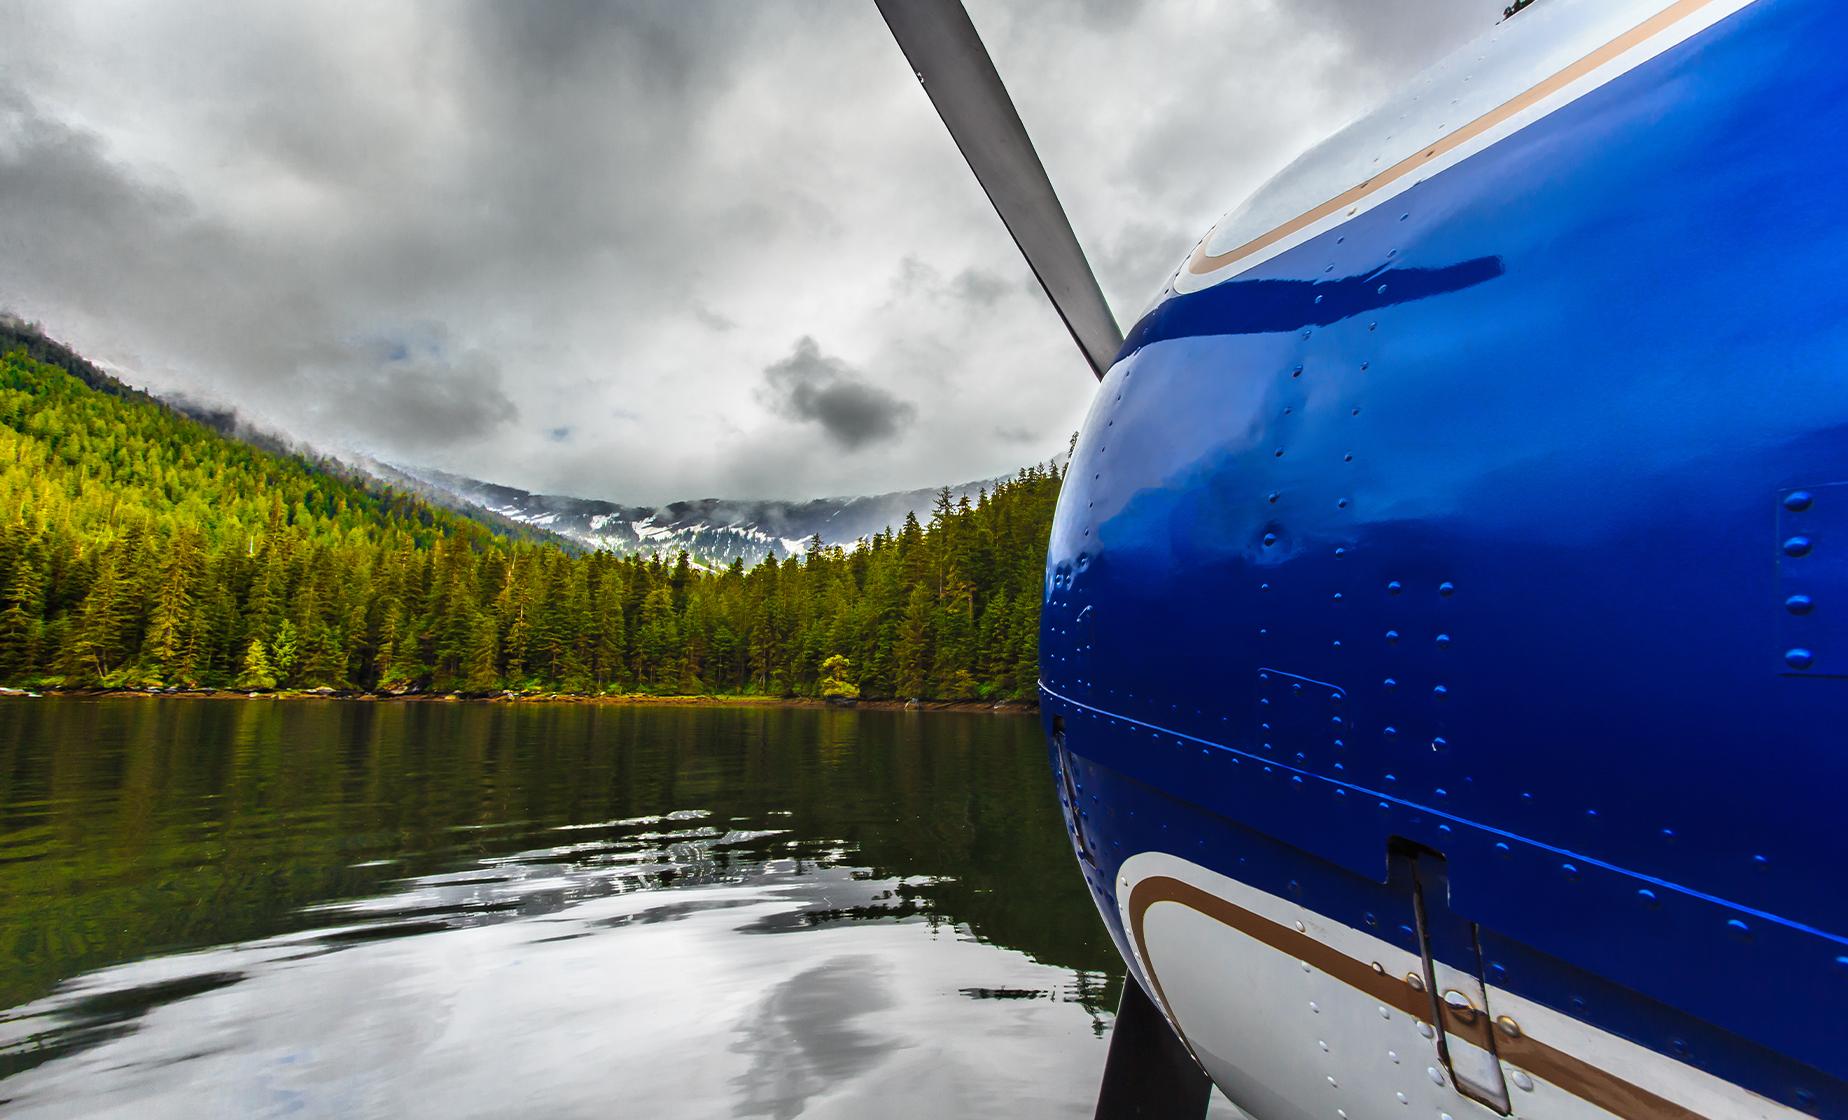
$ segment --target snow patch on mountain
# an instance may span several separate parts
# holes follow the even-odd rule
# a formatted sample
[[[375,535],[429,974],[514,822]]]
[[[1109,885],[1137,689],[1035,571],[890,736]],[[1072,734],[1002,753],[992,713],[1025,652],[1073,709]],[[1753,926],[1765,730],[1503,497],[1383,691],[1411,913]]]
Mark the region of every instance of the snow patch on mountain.
[[[853,546],[857,540],[900,525],[908,512],[925,521],[939,490],[923,489],[870,496],[822,498],[799,502],[704,499],[671,503],[661,507],[629,506],[603,500],[534,493],[429,468],[390,465],[388,473],[415,483],[425,495],[487,512],[508,521],[553,533],[585,548],[674,559],[683,550],[701,566],[722,567],[739,558],[752,567],[772,553],[784,558],[803,554],[811,537],[818,535],[825,545]],[[981,490],[993,488],[998,478],[950,486],[952,502],[967,496],[973,502]]]

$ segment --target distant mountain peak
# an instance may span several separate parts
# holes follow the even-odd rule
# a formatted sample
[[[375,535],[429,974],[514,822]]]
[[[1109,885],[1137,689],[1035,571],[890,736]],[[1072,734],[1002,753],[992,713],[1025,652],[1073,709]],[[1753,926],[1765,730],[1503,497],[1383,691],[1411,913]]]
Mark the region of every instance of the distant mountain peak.
[[[428,467],[384,464],[386,475],[399,474],[438,496],[513,522],[550,532],[587,548],[671,558],[683,550],[704,566],[722,567],[739,558],[750,568],[772,553],[780,558],[801,554],[811,537],[819,536],[825,545],[851,546],[858,540],[900,525],[908,512],[925,519],[941,488],[929,488],[864,496],[843,496],[794,501],[709,498],[678,501],[659,506],[631,506],[607,500],[535,493]],[[949,487],[952,501],[975,497],[1004,479],[1000,476]]]

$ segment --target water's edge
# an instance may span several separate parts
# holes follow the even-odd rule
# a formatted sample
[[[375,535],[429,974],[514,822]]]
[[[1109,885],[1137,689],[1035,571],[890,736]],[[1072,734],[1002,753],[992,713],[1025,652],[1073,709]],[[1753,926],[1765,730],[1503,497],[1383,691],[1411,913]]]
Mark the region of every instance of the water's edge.
[[[1038,701],[933,700],[874,699],[840,703],[811,698],[715,694],[669,695],[635,694],[521,693],[470,694],[458,693],[388,693],[326,689],[255,692],[211,689],[37,689],[0,688],[0,700],[121,698],[294,701],[331,699],[396,703],[549,704],[612,706],[758,708],[770,709],[851,709],[881,711],[938,711],[1007,714],[1033,714],[1039,711]]]

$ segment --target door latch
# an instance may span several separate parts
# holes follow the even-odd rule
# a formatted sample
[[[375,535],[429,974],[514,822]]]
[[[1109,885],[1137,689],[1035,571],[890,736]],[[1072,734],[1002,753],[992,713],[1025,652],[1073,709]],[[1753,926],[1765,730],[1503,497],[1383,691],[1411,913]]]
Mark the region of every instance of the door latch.
[[[1393,853],[1393,861],[1403,861],[1396,877],[1409,884],[1422,963],[1424,987],[1431,1000],[1431,1022],[1437,1026],[1434,1039],[1439,1058],[1458,1092],[1506,1116],[1510,1111],[1510,1100],[1497,1049],[1482,973],[1482,958],[1477,926],[1449,909],[1449,883],[1442,855],[1408,846]]]

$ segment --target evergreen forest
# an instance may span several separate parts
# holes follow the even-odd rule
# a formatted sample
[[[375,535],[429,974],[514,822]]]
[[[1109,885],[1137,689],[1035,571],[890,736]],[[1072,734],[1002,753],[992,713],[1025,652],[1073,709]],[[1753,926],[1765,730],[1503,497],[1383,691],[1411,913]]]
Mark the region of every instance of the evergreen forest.
[[[576,551],[549,540],[526,539],[287,450],[234,439],[118,382],[52,344],[51,350],[15,345],[0,358],[0,684],[28,688],[314,690],[483,695],[513,692],[1031,700],[1036,680],[1038,612],[1046,543],[1061,476],[1056,464],[1028,468],[969,502],[942,493],[926,524],[914,518],[846,549],[811,541],[805,555],[708,571],[682,553],[677,561]]]

